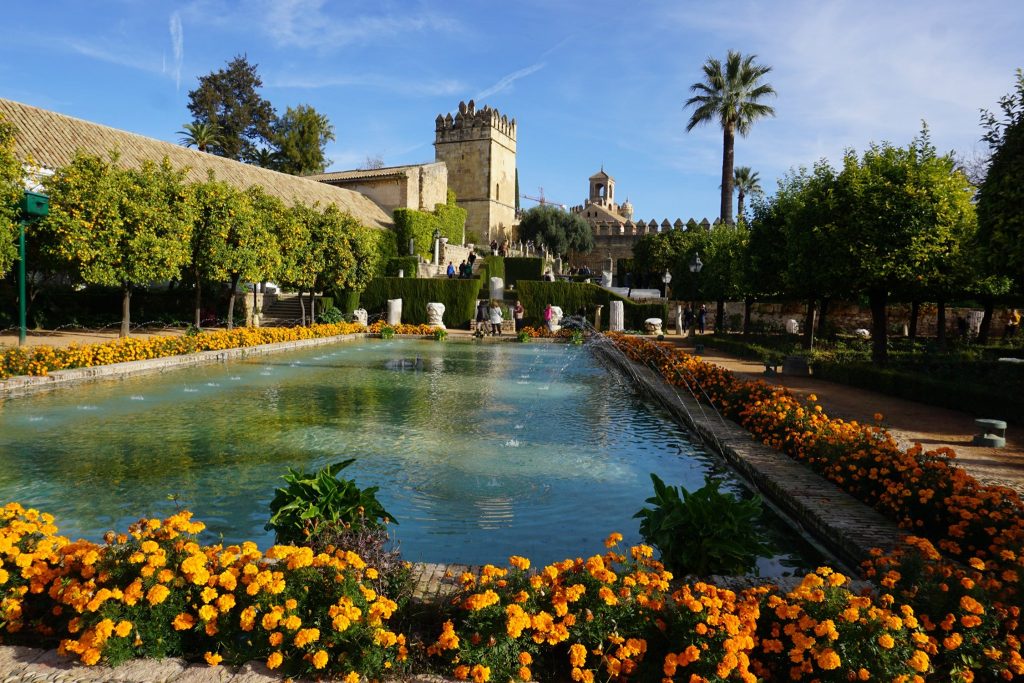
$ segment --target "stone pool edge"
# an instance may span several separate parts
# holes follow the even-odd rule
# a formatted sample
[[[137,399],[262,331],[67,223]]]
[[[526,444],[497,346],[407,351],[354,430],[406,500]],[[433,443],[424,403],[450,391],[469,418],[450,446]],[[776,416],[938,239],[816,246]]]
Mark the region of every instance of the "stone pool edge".
[[[635,381],[638,388],[661,404],[678,423],[693,432],[706,445],[726,461],[774,505],[844,563],[855,569],[870,556],[871,548],[894,549],[903,533],[895,523],[802,464],[786,455],[754,440],[750,432],[693,399],[674,390],[659,373],[631,360],[622,353],[600,345],[596,350]]]

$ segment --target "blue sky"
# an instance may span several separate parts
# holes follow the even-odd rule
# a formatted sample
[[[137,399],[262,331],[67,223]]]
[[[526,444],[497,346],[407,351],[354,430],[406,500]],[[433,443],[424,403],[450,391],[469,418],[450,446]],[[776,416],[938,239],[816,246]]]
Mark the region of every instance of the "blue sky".
[[[837,162],[846,147],[862,150],[872,141],[908,142],[927,119],[936,147],[969,155],[983,151],[977,114],[1012,89],[1015,69],[1024,66],[1024,1],[891,0],[676,2],[463,1],[213,0],[43,0],[9,3],[0,26],[0,96],[171,142],[189,117],[186,99],[200,76],[219,69],[238,53],[259,65],[264,95],[281,113],[288,105],[310,104],[333,121],[338,139],[327,148],[333,171],[360,166],[369,155],[391,165],[433,161],[434,118],[471,97],[517,119],[521,192],[568,204],[580,204],[587,194],[587,178],[602,166],[616,179],[616,200],[631,199],[638,219],[715,218],[719,206],[721,130],[707,125],[686,134],[684,103],[705,59],[737,49],[774,68],[766,79],[778,90],[775,119],[761,121],[736,144],[736,163],[757,169],[768,192],[787,169],[825,157]]]

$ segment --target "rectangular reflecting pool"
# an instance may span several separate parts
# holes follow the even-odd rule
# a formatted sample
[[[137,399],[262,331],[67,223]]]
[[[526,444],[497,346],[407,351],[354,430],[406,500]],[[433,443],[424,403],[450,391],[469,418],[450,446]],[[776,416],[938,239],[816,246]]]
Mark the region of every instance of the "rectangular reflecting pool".
[[[142,516],[164,516],[181,504],[207,524],[206,541],[273,543],[272,533],[264,530],[270,501],[287,467],[313,469],[348,457],[358,460],[343,473],[363,487],[379,486],[378,498],[400,523],[393,529],[405,560],[426,562],[503,563],[514,553],[542,563],[599,552],[605,536],[619,530],[628,542],[639,542],[637,512],[652,493],[651,472],[672,484],[695,490],[719,465],[674,422],[635,393],[626,378],[600,364],[585,347],[557,344],[480,344],[406,340],[367,340],[110,382],[87,384],[73,389],[0,402],[0,503],[13,500],[54,514],[62,534],[99,540],[107,529],[121,530]],[[822,558],[800,536],[769,514],[764,523],[776,550],[758,563],[763,575],[778,575],[822,564]],[[743,490],[734,480],[726,488]]]

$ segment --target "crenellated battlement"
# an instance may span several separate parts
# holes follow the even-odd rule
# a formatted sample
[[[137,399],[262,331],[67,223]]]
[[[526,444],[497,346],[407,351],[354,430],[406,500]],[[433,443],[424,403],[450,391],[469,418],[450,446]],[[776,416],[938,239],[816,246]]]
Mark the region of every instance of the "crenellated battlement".
[[[648,221],[641,220],[637,221],[627,220],[623,222],[597,220],[590,223],[595,236],[633,238],[637,236],[667,232],[673,230],[694,230],[699,229],[710,230],[713,224],[706,218],[699,222],[692,218],[685,222],[678,218],[673,222],[669,222],[667,218],[659,223],[655,218]],[[583,207],[573,207],[574,210]]]
[[[435,123],[436,142],[449,142],[480,138],[489,137],[496,131],[506,136],[514,143],[516,139],[516,121],[487,106],[477,109],[474,101],[467,102],[459,102],[458,112],[453,116],[449,113],[437,116]]]

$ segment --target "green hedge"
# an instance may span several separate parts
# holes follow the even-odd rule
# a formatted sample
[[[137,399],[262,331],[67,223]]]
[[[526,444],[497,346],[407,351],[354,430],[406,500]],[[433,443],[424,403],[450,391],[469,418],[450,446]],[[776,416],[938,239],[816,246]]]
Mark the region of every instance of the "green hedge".
[[[353,290],[339,290],[334,292],[335,304],[343,313],[350,314],[360,306],[360,292]]]
[[[400,257],[393,257],[388,260],[385,267],[383,275],[386,277],[398,277],[399,270],[403,270],[405,277],[413,278],[417,277],[419,260],[419,256],[404,256]]]
[[[462,328],[474,318],[479,284],[476,280],[398,278],[375,278],[361,295],[363,306],[372,316],[385,312],[387,299],[403,299],[402,323],[421,324],[427,322],[426,305],[431,302],[439,302],[445,305],[443,319],[446,326]]]
[[[913,401],[962,411],[978,417],[1000,419],[1024,425],[1024,399],[1019,391],[1000,392],[995,390],[988,382],[971,382],[969,376],[957,381],[932,377],[895,368],[881,368],[868,363],[839,363],[815,362],[812,367],[816,378],[857,387]],[[1021,372],[1009,363],[1001,363],[999,369],[1008,372]],[[969,374],[969,367],[964,367],[965,374]]]
[[[573,315],[584,309],[588,316],[592,316],[595,305],[603,305],[602,316],[602,329],[607,329],[609,321],[610,302],[616,300],[624,302],[624,324],[627,329],[642,330],[645,319],[652,318],[660,318],[664,321],[668,320],[667,304],[657,303],[638,304],[591,283],[577,283],[560,281],[552,282],[522,280],[517,287],[517,297],[522,303],[525,309],[524,319],[527,324],[536,326],[543,323],[543,311],[548,303],[561,307],[565,315]]]
[[[520,280],[541,280],[543,275],[543,261],[541,258],[529,257],[508,257],[504,259],[504,266],[506,275],[506,279],[505,283],[506,287],[513,285]]]
[[[455,204],[454,193],[448,192],[448,204],[437,204],[433,213],[406,208],[396,208],[393,213],[395,225],[395,237],[398,253],[406,253],[410,239],[415,239],[414,249],[416,253],[430,259],[433,252],[433,234],[436,228],[442,236],[456,243],[461,243],[467,212]]]
[[[481,280],[480,285],[481,298],[489,298],[489,282],[491,277],[499,277],[505,280],[505,260],[503,257],[491,255],[483,258],[483,263],[478,269],[478,274]],[[505,283],[506,288],[508,283]]]

